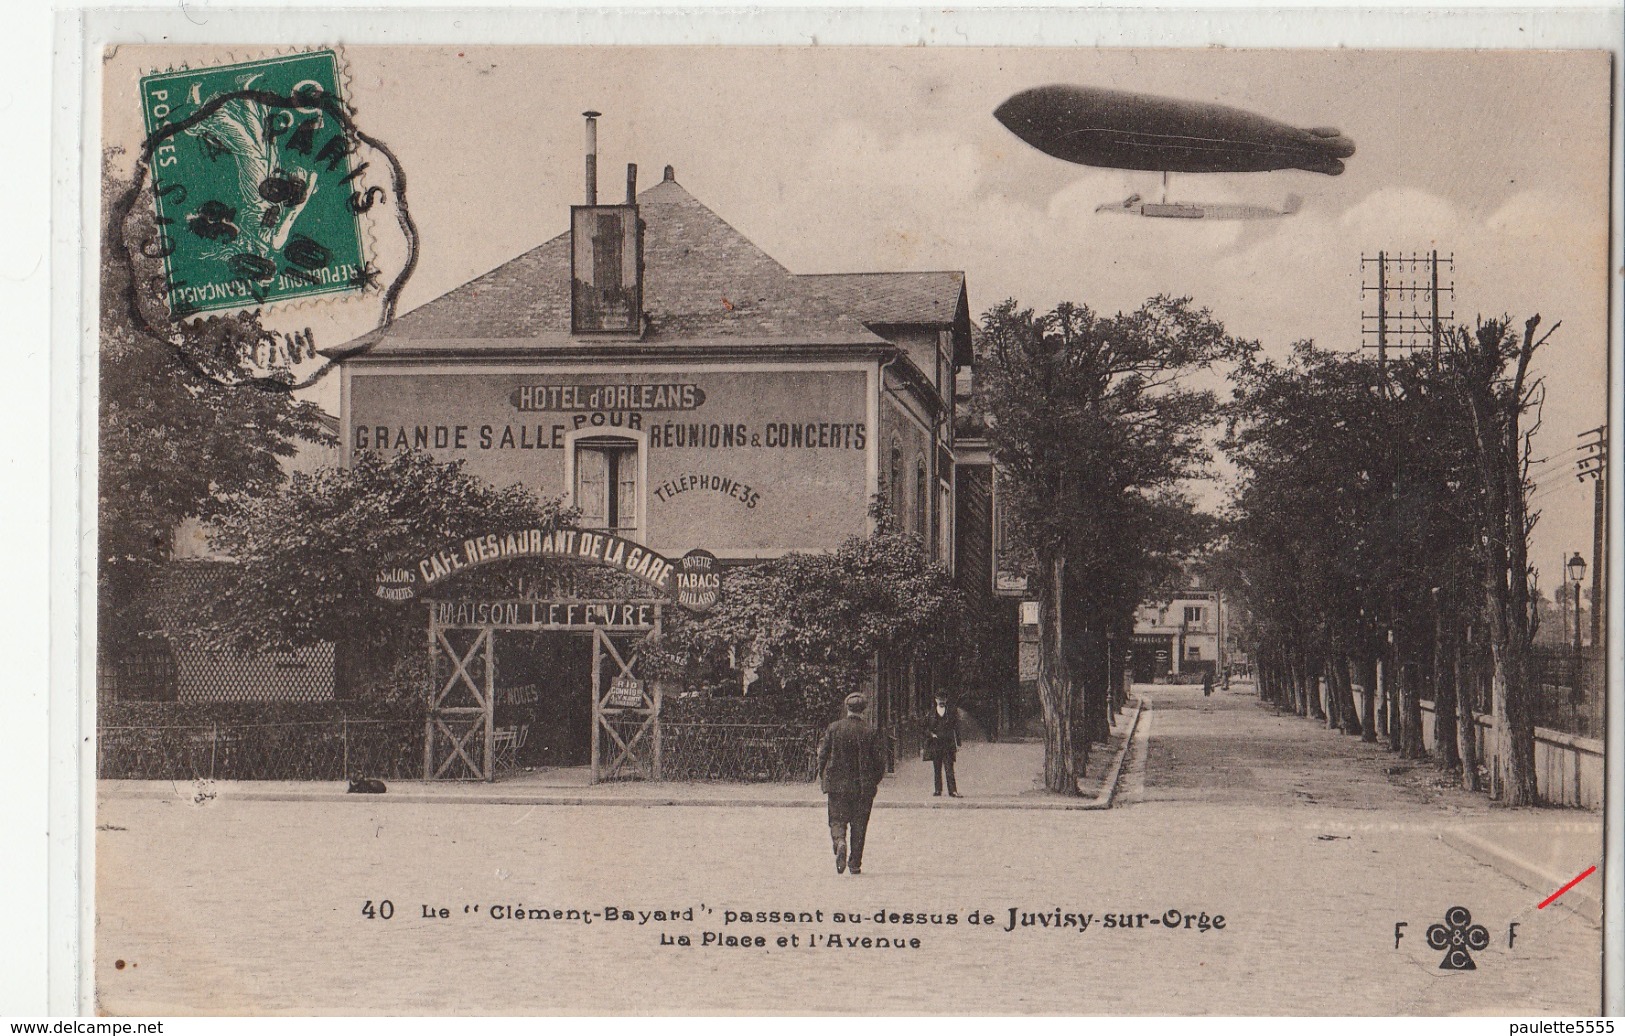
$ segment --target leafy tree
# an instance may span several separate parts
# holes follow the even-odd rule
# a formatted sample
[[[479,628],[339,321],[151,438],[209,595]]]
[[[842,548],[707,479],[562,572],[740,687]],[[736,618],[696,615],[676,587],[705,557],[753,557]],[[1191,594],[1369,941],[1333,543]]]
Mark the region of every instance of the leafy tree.
[[[653,674],[682,683],[738,686],[741,672],[749,668],[757,678],[744,693],[771,697],[780,715],[803,720],[829,716],[848,692],[871,683],[875,657],[880,654],[923,662],[952,652],[959,638],[965,603],[945,569],[936,563],[916,536],[898,531],[884,514],[874,535],[850,538],[830,553],[796,553],[725,572],[721,598],[710,612],[697,616],[671,612],[659,645],[643,655]]]
[[[1529,372],[1536,320],[1527,324],[1521,341],[1504,319],[1451,330],[1439,363],[1418,355],[1382,366],[1362,357],[1300,345],[1286,363],[1257,359],[1238,368],[1225,448],[1242,471],[1230,516],[1227,587],[1251,614],[1263,696],[1306,715],[1318,712],[1317,673],[1327,681],[1326,722],[1375,742],[1380,732],[1404,758],[1425,758],[1420,699],[1430,693],[1436,705],[1432,752],[1439,767],[1461,770],[1463,785],[1477,791],[1479,779],[1472,719],[1481,673],[1488,672],[1505,779],[1492,791],[1507,802],[1533,801],[1533,716],[1528,689],[1528,647],[1539,621],[1527,559],[1529,436],[1520,419],[1538,407],[1539,380]],[[1363,724],[1352,707],[1351,668],[1365,685]],[[1375,702],[1378,666],[1386,663],[1387,708]]]
[[[216,518],[234,501],[273,493],[285,479],[282,461],[296,453],[300,443],[330,443],[319,407],[287,393],[240,385],[253,355],[236,344],[268,338],[256,315],[247,313],[170,326],[182,347],[140,331],[130,308],[139,286],[161,282],[161,266],[138,250],[127,253],[116,246],[115,225],[130,185],[109,173],[103,179],[104,217],[99,316],[98,527],[100,618],[104,635],[115,638],[143,625],[141,597],[148,578],[170,557],[173,530],[187,517]],[[144,210],[136,198],[125,236],[139,240],[153,231],[150,198]],[[103,168],[112,169],[112,152]]]
[[[1380,629],[1392,606],[1379,589],[1391,574],[1393,475],[1387,416],[1376,363],[1299,344],[1286,364],[1258,357],[1234,371],[1235,395],[1228,411],[1230,432],[1222,444],[1243,473],[1232,508],[1232,539],[1246,583],[1228,589],[1248,604],[1274,642],[1262,646],[1265,653],[1287,651],[1300,711],[1319,713],[1319,702],[1307,687],[1313,673],[1323,674],[1328,684],[1327,724],[1375,739],[1375,723],[1361,724],[1353,706],[1350,662],[1365,670],[1381,647]]]
[[[387,678],[390,665],[421,658],[423,614],[420,604],[382,599],[375,592],[380,571],[396,565],[412,566],[418,558],[471,535],[540,527],[544,532],[573,523],[576,515],[518,485],[500,489],[464,470],[463,461],[442,462],[415,449],[386,456],[371,452],[357,452],[349,466],[296,475],[279,495],[244,499],[219,519],[212,543],[237,561],[232,588],[219,600],[208,621],[211,638],[237,649],[250,650],[333,641],[356,666],[354,678],[362,683]],[[569,563],[552,559],[518,559],[457,575],[459,592],[512,594],[514,572],[556,576]]]
[[[1105,686],[1108,632],[1127,632],[1133,606],[1152,582],[1159,556],[1163,565],[1188,544],[1169,534],[1191,523],[1167,521],[1172,511],[1188,516],[1192,509],[1176,490],[1183,481],[1202,475],[1208,456],[1202,436],[1217,407],[1214,395],[1186,383],[1193,373],[1247,355],[1255,347],[1226,335],[1221,324],[1186,300],[1157,297],[1133,312],[1104,318],[1082,304],[1063,303],[1042,316],[1010,299],[986,313],[979,375],[1004,505],[1009,511],[1014,551],[1025,569],[1040,612],[1039,692],[1046,728],[1045,787],[1075,796],[1090,741],[1104,738],[1109,697]]]

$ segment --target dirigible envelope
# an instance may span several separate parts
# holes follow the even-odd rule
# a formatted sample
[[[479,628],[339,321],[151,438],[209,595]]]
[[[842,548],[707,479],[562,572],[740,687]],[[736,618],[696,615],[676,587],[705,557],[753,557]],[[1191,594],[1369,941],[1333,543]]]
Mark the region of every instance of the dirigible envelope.
[[[1019,138],[1045,153],[1070,162],[1099,167],[1172,172],[1239,172],[1299,169],[1336,176],[1344,171],[1343,159],[1354,154],[1354,143],[1333,128],[1300,129],[1242,109],[1115,90],[1067,85],[1052,85],[1028,89],[1009,98],[995,110],[995,117]]]

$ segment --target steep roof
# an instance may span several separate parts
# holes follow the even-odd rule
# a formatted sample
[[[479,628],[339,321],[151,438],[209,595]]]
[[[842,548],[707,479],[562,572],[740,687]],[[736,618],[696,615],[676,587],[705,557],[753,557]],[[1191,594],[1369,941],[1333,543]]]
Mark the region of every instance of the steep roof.
[[[884,345],[843,295],[834,297],[810,283],[824,278],[796,277],[696,199],[671,178],[641,193],[637,199],[644,227],[644,309],[649,318],[643,345],[694,343]],[[527,345],[544,348],[591,341],[570,334],[570,238],[566,232],[397,319],[372,353],[390,355],[445,348],[453,342],[471,351]]]
[[[971,330],[964,274],[960,271],[922,271],[918,272],[881,272],[802,275],[801,279],[822,295],[873,328],[897,326],[932,326],[953,331],[955,340],[955,363],[962,365],[970,363]]]

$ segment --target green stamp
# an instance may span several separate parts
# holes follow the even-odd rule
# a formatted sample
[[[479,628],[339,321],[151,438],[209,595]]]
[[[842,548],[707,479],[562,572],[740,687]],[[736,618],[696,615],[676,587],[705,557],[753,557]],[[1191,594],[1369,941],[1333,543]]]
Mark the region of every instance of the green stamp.
[[[151,74],[140,81],[158,226],[157,251],[165,265],[167,303],[172,318],[255,307],[290,300],[359,293],[373,282],[363,249],[360,219],[377,191],[357,184],[366,164],[351,168],[358,137],[342,103],[337,55],[327,50],[222,66]]]

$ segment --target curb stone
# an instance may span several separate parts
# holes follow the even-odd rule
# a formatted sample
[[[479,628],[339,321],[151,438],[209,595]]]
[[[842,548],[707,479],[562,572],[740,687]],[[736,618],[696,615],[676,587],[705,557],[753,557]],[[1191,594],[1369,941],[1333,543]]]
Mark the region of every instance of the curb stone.
[[[1474,834],[1457,830],[1446,830],[1439,833],[1440,840],[1452,848],[1488,866],[1535,892],[1543,899],[1572,879],[1574,875],[1555,876],[1504,848]],[[1567,892],[1552,905],[1565,907],[1597,926],[1602,922],[1602,904],[1597,892],[1601,887],[1600,873],[1591,876]]]

